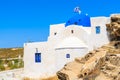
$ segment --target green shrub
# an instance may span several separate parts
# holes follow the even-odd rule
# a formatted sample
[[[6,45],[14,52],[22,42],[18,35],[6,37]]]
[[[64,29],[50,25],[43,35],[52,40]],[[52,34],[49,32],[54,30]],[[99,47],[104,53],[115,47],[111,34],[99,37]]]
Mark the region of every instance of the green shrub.
[[[5,66],[4,68],[3,64],[0,64],[0,71],[1,71],[5,70]]]
[[[2,62],[4,61],[0,59],[0,64],[4,63]]]
[[[14,62],[17,63],[20,61],[17,59],[15,59]]]

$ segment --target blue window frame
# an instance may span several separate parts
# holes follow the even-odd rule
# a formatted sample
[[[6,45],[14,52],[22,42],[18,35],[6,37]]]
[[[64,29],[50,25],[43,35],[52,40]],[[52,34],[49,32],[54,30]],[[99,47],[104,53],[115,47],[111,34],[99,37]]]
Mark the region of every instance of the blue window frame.
[[[35,53],[35,61],[36,63],[40,63],[41,61],[41,53]]]
[[[66,58],[70,58],[70,54],[66,54]]]
[[[100,34],[100,26],[96,26],[96,34]]]

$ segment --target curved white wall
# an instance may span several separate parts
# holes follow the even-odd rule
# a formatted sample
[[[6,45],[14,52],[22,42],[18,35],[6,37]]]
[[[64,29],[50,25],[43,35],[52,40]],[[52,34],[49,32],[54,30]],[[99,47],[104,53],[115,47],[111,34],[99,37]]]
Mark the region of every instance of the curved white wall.
[[[56,62],[55,63],[56,67],[56,71],[57,71],[63,68],[65,64],[72,61],[77,57],[81,57],[85,55],[86,53],[87,55],[88,49],[87,48],[83,48],[81,49],[64,49],[56,50],[55,55]],[[70,58],[66,58],[66,54],[70,54]]]

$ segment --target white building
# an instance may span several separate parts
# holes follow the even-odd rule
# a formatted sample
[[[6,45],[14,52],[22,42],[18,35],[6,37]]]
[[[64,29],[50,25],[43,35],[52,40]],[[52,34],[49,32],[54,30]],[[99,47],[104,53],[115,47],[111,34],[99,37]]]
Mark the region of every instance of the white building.
[[[74,60],[74,58],[83,56],[89,51],[97,48],[109,42],[107,35],[106,28],[106,23],[110,22],[109,17],[91,17],[91,18],[87,15],[85,15],[81,13],[82,14],[77,14],[71,18],[65,23],[61,24],[50,25],[50,33],[47,41],[43,42],[39,42],[27,43],[24,44],[24,73],[25,77],[34,78],[38,78],[47,77],[55,75],[56,72],[62,68],[65,64]]]

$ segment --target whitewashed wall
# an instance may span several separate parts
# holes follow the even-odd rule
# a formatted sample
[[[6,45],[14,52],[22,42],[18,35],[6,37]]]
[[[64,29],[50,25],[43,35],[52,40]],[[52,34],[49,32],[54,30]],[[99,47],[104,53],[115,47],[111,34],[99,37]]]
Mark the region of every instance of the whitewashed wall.
[[[109,18],[107,17],[94,17],[96,18],[91,18],[92,26],[93,26],[92,29],[92,34],[93,38],[91,38],[93,42],[94,41],[93,45],[94,44],[93,46],[95,49],[102,46],[103,45],[109,43],[109,39],[108,38],[106,29],[106,25],[109,21]],[[96,34],[96,26],[100,26],[100,34]]]
[[[55,65],[56,63],[56,71],[58,71],[63,68],[66,63],[73,61],[76,57],[80,57],[84,56],[87,52],[87,48],[82,48],[84,49],[66,49],[56,50],[56,54],[55,52],[56,56],[55,57],[56,61]],[[70,58],[66,58],[66,54],[70,54]]]
[[[98,17],[94,18],[91,18],[91,21],[92,27],[85,27],[74,25],[72,25],[65,27],[64,24],[51,25],[50,28],[50,34],[48,38],[48,41],[44,42],[24,43],[24,71],[25,77],[33,78],[40,77],[38,78],[53,76],[59,70],[67,63],[74,60],[74,58],[79,57],[80,57],[84,56],[87,52],[103,45],[104,44],[109,42],[107,36],[107,34],[105,24],[109,21],[108,18],[104,17]],[[75,37],[82,41],[83,41],[84,44],[88,46],[80,49],[80,46],[79,49],[74,46],[76,45],[72,46],[68,46],[70,47],[66,49],[56,49],[59,44],[61,44],[61,43],[65,38],[69,38],[70,37]],[[38,48],[38,52],[42,53],[41,54],[41,63],[35,63],[35,58],[36,48]],[[95,26],[101,26],[101,34],[96,34]],[[70,58],[66,58],[66,54],[70,54]],[[70,31],[73,30],[73,33]],[[72,48],[74,47],[74,49],[69,49]],[[56,33],[56,35],[53,34]]]
[[[45,43],[29,43],[25,46],[24,47],[24,71],[25,77],[37,78],[37,77],[39,78],[51,76],[55,75],[54,68],[55,70],[55,66],[54,62],[55,64],[54,60],[55,62],[54,57],[55,56],[53,51],[52,53],[52,50],[48,50],[51,48],[49,48],[49,44]],[[38,48],[38,52],[41,53],[41,63],[37,63],[35,62],[35,58],[36,48]]]

